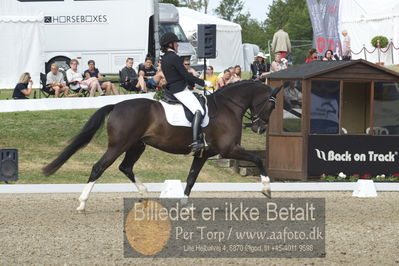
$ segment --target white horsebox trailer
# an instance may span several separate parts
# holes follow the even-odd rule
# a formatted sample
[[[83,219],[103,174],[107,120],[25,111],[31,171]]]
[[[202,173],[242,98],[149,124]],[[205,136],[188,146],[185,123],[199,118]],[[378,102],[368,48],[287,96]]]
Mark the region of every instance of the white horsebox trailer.
[[[148,53],[155,57],[156,39],[154,32],[161,34],[166,31],[174,31],[182,41],[180,48],[179,55],[196,59],[195,50],[188,41],[179,24],[178,11],[172,4],[159,4],[159,24],[155,17],[158,1],[150,0],[16,0],[42,13],[44,17],[44,54],[47,73],[51,64],[57,62],[62,68],[68,68],[67,63],[73,58],[80,60],[79,72],[87,68],[87,60],[94,59],[98,68],[104,73],[116,73],[125,66],[126,57],[134,57],[136,66],[143,62]],[[153,26],[158,24],[159,27]]]

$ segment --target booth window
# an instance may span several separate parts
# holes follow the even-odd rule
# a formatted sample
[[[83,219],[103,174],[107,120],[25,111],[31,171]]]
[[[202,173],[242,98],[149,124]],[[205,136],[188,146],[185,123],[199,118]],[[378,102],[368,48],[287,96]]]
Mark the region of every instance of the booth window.
[[[311,106],[310,129],[310,134],[339,134],[339,121],[340,111],[339,107],[340,103],[340,81],[314,80],[312,81],[311,96]]]
[[[342,130],[343,134],[368,134],[367,130],[370,125],[370,117],[371,95],[371,86],[370,82],[348,82],[344,81],[343,86],[342,98],[343,102],[342,109]]]
[[[283,132],[301,132],[301,127],[302,105],[302,84],[301,80],[296,80],[294,81],[290,81],[289,86],[284,88],[284,99],[283,122]]]
[[[399,82],[375,82],[374,85],[374,134],[379,135],[395,135],[399,134]]]

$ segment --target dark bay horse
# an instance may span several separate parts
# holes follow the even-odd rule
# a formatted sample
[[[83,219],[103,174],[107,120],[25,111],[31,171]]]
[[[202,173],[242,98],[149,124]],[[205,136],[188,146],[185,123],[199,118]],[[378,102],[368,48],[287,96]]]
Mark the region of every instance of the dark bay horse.
[[[94,164],[88,182],[79,199],[80,205],[77,210],[84,211],[86,202],[94,183],[113,162],[124,152],[125,156],[119,168],[138,188],[141,193],[145,188],[133,173],[133,167],[148,145],[169,153],[178,154],[188,154],[190,150],[189,146],[191,142],[192,128],[171,126],[166,119],[164,109],[158,101],[143,98],[123,101],[119,103],[102,107],[93,114],[84,126],[80,133],[72,139],[70,143],[55,160],[43,168],[43,173],[47,176],[54,173],[77,151],[87,145],[104,122],[106,116],[110,113],[107,125],[108,139],[108,149],[98,162]],[[208,126],[204,128],[205,138],[209,146],[203,153],[201,157],[194,157],[187,179],[187,183],[184,194],[188,197],[199,173],[208,158],[217,154],[225,158],[249,161],[255,163],[260,171],[264,194],[270,197],[270,182],[262,162],[256,155],[248,152],[240,146],[242,130],[242,122],[246,109],[250,110],[253,123],[253,131],[260,133],[264,132],[271,113],[275,106],[275,97],[283,86],[278,87],[271,93],[272,88],[259,82],[249,81],[241,81],[227,86],[208,96],[207,101],[210,119]]]

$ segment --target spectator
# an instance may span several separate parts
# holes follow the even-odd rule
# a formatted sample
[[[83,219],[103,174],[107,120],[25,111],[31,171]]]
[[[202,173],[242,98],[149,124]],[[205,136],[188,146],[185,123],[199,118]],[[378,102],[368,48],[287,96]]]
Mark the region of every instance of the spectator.
[[[297,86],[301,85],[297,82],[291,81],[289,86],[284,88],[284,97],[285,99],[289,104],[291,108],[301,108],[302,100],[302,94],[299,87],[298,89]]]
[[[190,60],[187,58],[185,58],[183,62],[183,63],[185,67],[188,71],[188,72],[192,74],[196,77],[198,76],[197,71],[196,73],[195,69],[190,66]]]
[[[278,52],[274,54],[275,58],[276,59],[272,62],[270,70],[271,73],[280,71],[287,68],[287,61],[284,57],[282,60],[281,55],[281,54],[282,53]]]
[[[207,66],[206,73],[206,80],[210,81],[211,82],[213,86],[212,88],[206,87],[204,88],[208,91],[212,91],[211,92],[216,89],[216,85],[218,80],[218,78],[214,73],[214,68],[211,66]],[[203,75],[202,74],[200,78],[203,79]]]
[[[155,77],[157,72],[157,70],[154,66],[153,64],[153,60],[148,54],[143,65],[141,63],[138,68],[138,74],[143,77],[146,84],[146,88],[151,90],[155,90],[160,80],[160,78],[159,77]]]
[[[26,96],[28,96],[31,94],[32,90],[32,86],[33,82],[32,82],[30,74],[27,72],[26,72],[21,75],[19,80],[13,92],[12,98],[15,99],[30,99]]]
[[[265,62],[266,57],[265,56],[262,52],[260,52],[256,55],[255,60],[251,65],[252,79],[253,80],[258,80],[262,79],[263,80],[267,74],[268,75],[270,72],[270,65],[266,63]]]
[[[76,92],[78,92],[82,89],[87,90],[89,90],[90,94],[90,98],[95,96],[95,92],[98,91],[102,97],[103,96],[105,95],[102,90],[97,78],[93,77],[86,80],[83,80],[83,78],[82,74],[77,71],[78,61],[79,60],[73,59],[70,62],[70,69],[68,69],[66,73],[68,82],[69,82],[70,89]]]
[[[146,92],[147,90],[146,84],[143,76],[138,76],[136,72],[133,68],[133,64],[134,62],[133,58],[127,58],[126,62],[126,66],[121,70],[121,83],[122,87],[129,91],[139,91]]]
[[[89,60],[88,63],[89,69],[85,70],[84,73],[85,79],[89,79],[93,77],[97,78],[102,89],[105,89],[107,95],[111,95],[111,91],[114,95],[118,95],[119,94],[118,91],[115,86],[111,81],[105,81],[103,78],[103,76],[95,66],[95,61],[93,60]]]
[[[157,86],[157,88],[163,88],[161,87],[167,83],[161,67],[161,63],[162,63],[160,59],[159,58],[157,68],[157,72],[155,76],[154,75],[154,80],[158,83]]]
[[[65,85],[64,75],[60,72],[59,71],[59,66],[55,63],[54,62],[51,66],[51,71],[47,73],[46,82],[46,89],[50,92],[54,91],[54,96],[58,98],[63,91],[65,97],[69,96],[68,95],[69,87]]]
[[[216,85],[216,89],[219,89],[224,86],[231,83],[230,78],[231,80],[231,71],[230,73],[229,69],[225,69],[227,70],[224,70],[223,75],[220,79],[219,78]]]
[[[347,61],[351,60],[351,41],[349,36],[347,30],[343,30],[342,33],[342,34],[344,37],[342,48],[343,55],[342,56],[342,60]]]
[[[325,61],[334,61],[336,60],[333,54],[333,51],[331,50],[327,50],[325,53],[325,54],[322,60]]]
[[[232,69],[234,70],[231,78],[232,79],[231,82],[232,83],[239,81],[243,80],[242,79],[241,67],[238,65],[237,65]]]
[[[231,66],[226,69],[230,71],[231,77],[233,76],[234,72],[234,67],[232,66]],[[218,79],[220,79],[224,76],[224,72],[220,72],[218,76]]]
[[[274,54],[278,52],[280,52],[281,56],[281,58],[286,58],[287,54],[291,52],[291,44],[288,33],[284,31],[284,26],[280,24],[279,30],[274,34],[272,44],[272,51]]]
[[[305,62],[306,63],[312,62],[313,61],[317,61],[318,59],[318,57],[316,49],[312,48],[307,52],[307,58]]]

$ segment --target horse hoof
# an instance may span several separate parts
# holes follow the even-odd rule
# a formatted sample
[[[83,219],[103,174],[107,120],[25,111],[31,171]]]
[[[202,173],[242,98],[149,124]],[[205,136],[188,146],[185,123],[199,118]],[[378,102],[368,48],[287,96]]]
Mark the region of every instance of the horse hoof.
[[[263,191],[262,189],[262,193],[268,198],[271,199],[271,193],[270,189],[265,189]]]
[[[187,205],[188,201],[188,196],[184,195],[186,196],[184,196],[180,199],[180,203],[184,206]]]
[[[147,193],[148,191],[144,186],[143,187],[139,189],[139,193],[142,194],[142,195]]]
[[[81,210],[82,209],[78,209],[75,211],[79,214],[86,214],[85,209]]]

